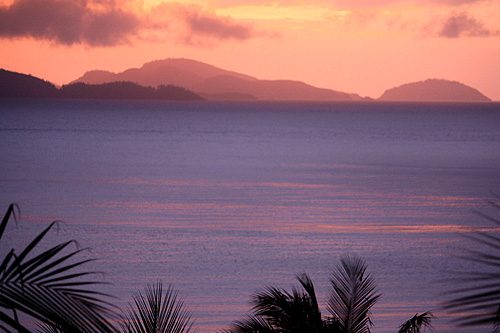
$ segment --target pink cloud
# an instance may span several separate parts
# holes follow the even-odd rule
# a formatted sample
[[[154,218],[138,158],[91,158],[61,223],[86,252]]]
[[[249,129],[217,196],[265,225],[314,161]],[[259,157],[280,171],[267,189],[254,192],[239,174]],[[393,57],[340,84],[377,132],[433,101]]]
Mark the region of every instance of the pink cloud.
[[[0,7],[0,37],[12,38],[21,37],[31,37],[37,39],[51,40],[61,44],[69,45],[82,43],[94,46],[110,46],[126,42],[129,36],[136,34],[140,24],[139,18],[135,15],[110,5],[114,2],[100,0],[99,4],[104,5],[105,10],[98,11],[91,9],[87,0],[16,0],[9,6]]]
[[[483,0],[435,0],[432,2],[444,4],[452,6],[459,6],[465,4],[470,4],[482,1]]]
[[[465,4],[469,4],[487,1],[489,0],[414,0],[410,1],[406,0],[310,0],[308,1],[300,0],[223,0],[211,0],[211,3],[226,7],[238,5],[280,5],[284,6],[295,5],[300,5],[305,3],[314,4],[328,4],[337,9],[349,10],[358,9],[364,9],[369,10],[369,9],[385,7],[395,5],[412,3],[418,6],[428,6],[433,4],[439,4],[453,6],[460,6]]]

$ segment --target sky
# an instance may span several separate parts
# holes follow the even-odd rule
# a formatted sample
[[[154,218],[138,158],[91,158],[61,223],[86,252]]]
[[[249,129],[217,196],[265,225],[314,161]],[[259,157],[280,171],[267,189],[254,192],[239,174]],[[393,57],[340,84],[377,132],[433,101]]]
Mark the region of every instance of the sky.
[[[119,72],[155,60],[170,58],[189,58],[263,79],[289,79],[303,81],[315,86],[377,98],[387,89],[406,83],[434,78],[458,81],[476,88],[491,99],[500,101],[500,0],[217,0],[0,0],[0,68],[33,75],[60,85],[69,83],[90,70],[98,69]]]

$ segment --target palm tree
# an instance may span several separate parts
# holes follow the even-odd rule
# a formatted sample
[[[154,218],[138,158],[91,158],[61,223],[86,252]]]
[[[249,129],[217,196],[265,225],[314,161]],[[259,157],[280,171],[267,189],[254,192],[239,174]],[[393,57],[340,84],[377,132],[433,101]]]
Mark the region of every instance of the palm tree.
[[[498,331],[500,320],[500,237],[490,233],[479,231],[475,231],[473,235],[465,235],[483,247],[483,249],[477,250],[468,249],[463,259],[479,264],[481,268],[475,271],[466,272],[462,272],[460,278],[455,280],[464,286],[456,289],[449,292],[454,297],[445,303],[444,308],[456,313],[467,313],[457,319],[457,325],[466,327],[487,325],[494,326]],[[496,195],[494,199],[488,201],[492,208],[496,210],[500,210],[500,197]],[[476,212],[477,214],[499,226],[500,220],[480,212]]]
[[[419,315],[418,313],[416,314],[410,319],[401,325],[398,333],[420,333],[422,327],[431,329],[433,328],[431,322],[434,317],[433,313],[430,310]]]
[[[246,319],[242,321],[235,321],[232,328],[228,330],[224,330],[223,332],[228,333],[270,333],[281,332],[281,330],[276,329],[268,320],[263,317],[254,315],[249,315]]]
[[[364,333],[370,331],[371,321],[369,311],[375,304],[381,295],[376,293],[376,287],[374,279],[370,274],[366,274],[366,264],[362,259],[356,256],[344,256],[341,260],[340,264],[332,275],[331,281],[332,291],[330,299],[328,303],[328,308],[334,319],[339,322],[341,332],[348,333]]]
[[[303,290],[293,288],[291,293],[281,289],[273,287],[269,287],[263,291],[256,294],[253,300],[254,305],[253,310],[255,314],[249,317],[244,321],[235,323],[234,332],[323,332],[325,326],[320,313],[312,281],[305,273],[296,277],[301,285]]]
[[[252,309],[255,314],[248,316],[247,320],[235,322],[229,332],[244,333],[265,333],[269,332],[306,333],[339,332],[346,333],[369,332],[369,311],[376,302],[380,295],[376,294],[374,281],[370,274],[365,274],[366,266],[360,258],[352,256],[343,256],[341,260],[341,264],[333,274],[331,279],[332,289],[332,294],[328,303],[328,308],[332,316],[323,318],[320,312],[313,284],[310,278],[305,273],[296,277],[302,286],[301,290],[293,288],[291,293],[275,287],[270,287],[255,295],[253,301],[254,305]]]
[[[158,281],[156,285],[147,285],[145,289],[145,295],[138,293],[134,297],[135,308],[131,306],[126,314],[123,322],[121,323],[123,332],[130,333],[187,333],[191,331],[193,322],[191,318],[191,313],[185,309],[183,301],[178,299],[177,293],[169,286],[165,292],[163,292],[162,283]]]
[[[36,255],[37,246],[57,222],[53,222],[30,242],[22,251],[18,252],[14,249],[7,252],[0,264],[0,328],[7,332],[14,330],[21,332],[29,332],[28,328],[20,322],[18,313],[22,313],[46,325],[63,332],[113,332],[113,325],[106,319],[114,314],[108,303],[100,299],[104,294],[88,289],[89,286],[99,283],[87,278],[93,272],[77,272],[75,269],[91,260],[78,260],[73,258],[83,250],[68,250],[69,245],[76,243],[71,240],[54,246]],[[16,210],[19,214],[18,206],[11,203],[0,225],[0,242],[11,215],[16,221]]]

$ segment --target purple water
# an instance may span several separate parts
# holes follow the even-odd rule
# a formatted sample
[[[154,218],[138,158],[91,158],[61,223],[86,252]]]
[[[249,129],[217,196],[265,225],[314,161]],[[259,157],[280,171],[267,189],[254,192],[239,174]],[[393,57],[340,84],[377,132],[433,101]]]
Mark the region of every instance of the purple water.
[[[0,101],[0,185],[0,208],[14,201],[21,206],[22,220],[9,226],[1,245],[1,256],[12,246],[20,247],[56,218],[64,221],[60,231],[50,236],[50,241],[73,239],[93,250],[83,256],[100,258],[88,268],[106,272],[103,280],[113,283],[104,290],[119,298],[112,301],[123,308],[134,293],[159,279],[177,289],[193,312],[200,332],[222,330],[249,312],[251,294],[269,285],[290,289],[297,273],[309,272],[316,286],[319,300],[324,307],[329,296],[329,276],[343,253],[356,253],[365,260],[383,295],[373,310],[374,332],[392,332],[417,312],[433,310],[437,317],[433,324],[438,332],[459,332],[449,321],[450,315],[439,308],[454,272],[467,270],[470,264],[453,256],[459,248],[469,244],[460,234],[472,227],[495,227],[474,213],[473,209],[493,214],[484,200],[492,197],[490,191],[500,192],[500,104],[296,103],[214,103],[210,102],[164,103],[93,101]]]

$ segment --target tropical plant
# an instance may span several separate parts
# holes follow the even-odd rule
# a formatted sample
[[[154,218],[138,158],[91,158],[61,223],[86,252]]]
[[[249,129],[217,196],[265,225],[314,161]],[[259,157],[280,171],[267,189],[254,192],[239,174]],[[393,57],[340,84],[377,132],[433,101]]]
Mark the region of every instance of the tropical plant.
[[[170,286],[163,292],[162,282],[157,282],[156,285],[147,285],[145,289],[145,295],[139,292],[134,297],[135,308],[131,305],[124,317],[122,324],[123,332],[132,333],[176,333],[191,332],[193,323],[191,312],[186,309],[182,300],[178,298],[178,294]]]
[[[40,323],[36,326],[38,326],[37,332],[40,333],[68,333],[63,329],[52,325],[48,325],[44,323]]]
[[[498,330],[500,321],[500,237],[492,232],[476,231],[473,233],[465,236],[471,239],[483,248],[478,250],[466,249],[465,255],[462,258],[477,264],[479,268],[473,271],[461,272],[461,276],[455,280],[464,286],[456,289],[450,292],[453,298],[445,303],[444,308],[456,313],[463,313],[465,314],[456,319],[459,326],[480,326],[482,325],[493,326]],[[496,211],[500,210],[500,197],[495,195],[494,199],[488,201],[491,207]],[[480,212],[475,212],[479,215],[500,227],[500,220],[491,216]]]
[[[74,270],[91,260],[78,260],[74,258],[82,249],[69,250],[69,246],[75,243],[71,240],[56,245],[44,251],[38,251],[38,246],[44,237],[58,222],[53,222],[39,234],[20,252],[13,249],[6,253],[0,264],[0,328],[7,332],[29,332],[28,328],[20,322],[18,313],[22,313],[44,324],[45,327],[52,327],[62,332],[113,332],[113,326],[107,319],[114,314],[107,302],[100,299],[104,294],[88,289],[88,287],[99,283],[87,277],[93,272],[79,272]],[[11,215],[16,220],[16,210],[19,214],[19,208],[11,203],[0,225],[0,243]]]
[[[293,288],[291,293],[275,287],[269,287],[263,291],[256,294],[253,299],[254,306],[251,310],[255,313],[242,321],[235,322],[229,332],[244,333],[288,332],[292,333],[306,333],[339,332],[346,333],[369,332],[369,326],[371,322],[369,318],[369,311],[376,302],[380,295],[376,293],[374,281],[370,274],[366,274],[366,265],[360,258],[353,256],[345,256],[341,258],[341,263],[331,277],[332,293],[327,307],[332,316],[322,317],[318,304],[313,284],[310,278],[305,273],[296,277],[302,286],[301,290]]]
[[[418,313],[416,314],[410,319],[401,325],[398,333],[420,333],[423,325],[425,331],[426,328],[433,329],[431,322],[434,317],[433,313],[430,310],[419,315]]]
[[[232,325],[235,326],[231,329],[222,332],[229,333],[269,333],[280,332],[273,327],[271,323],[262,317],[253,315],[249,315],[245,320],[241,321],[237,321]]]
[[[253,306],[254,315],[250,316],[244,321],[236,322],[234,330],[236,332],[323,332],[325,327],[324,323],[322,319],[312,281],[305,273],[296,277],[302,286],[302,290],[293,288],[291,294],[285,290],[273,287],[269,287],[263,291],[256,294],[253,299],[254,307]]]
[[[363,260],[356,256],[344,256],[331,278],[332,290],[331,296],[328,303],[328,309],[333,316],[339,323],[341,332],[348,333],[362,333],[370,331],[371,321],[369,313],[370,309],[374,306],[380,296],[376,291],[376,287],[374,279],[371,274],[366,273],[367,266]]]

